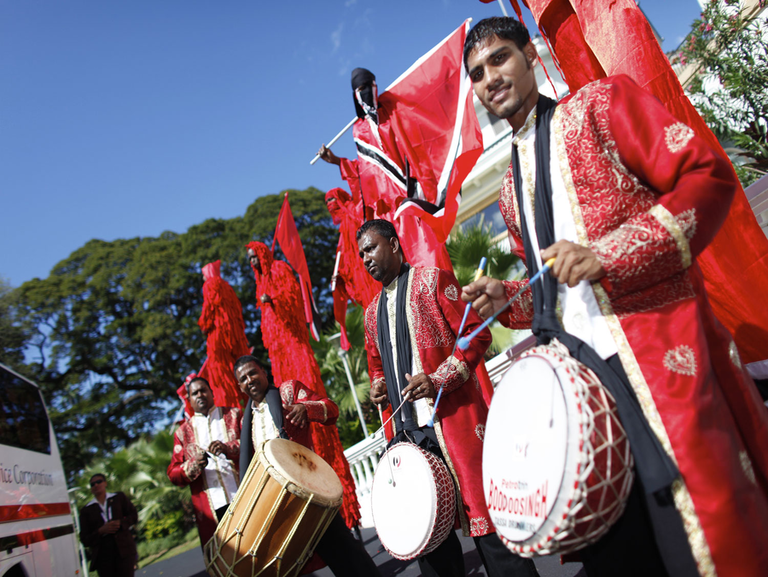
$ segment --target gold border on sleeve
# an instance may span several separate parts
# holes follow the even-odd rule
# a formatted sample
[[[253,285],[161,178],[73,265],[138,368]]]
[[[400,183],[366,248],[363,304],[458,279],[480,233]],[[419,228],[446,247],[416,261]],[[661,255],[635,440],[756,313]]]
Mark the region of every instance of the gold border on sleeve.
[[[684,233],[677,220],[667,208],[660,204],[656,204],[651,208],[649,212],[667,231],[674,239],[681,257],[683,268],[691,267],[692,259],[690,245],[687,238]]]

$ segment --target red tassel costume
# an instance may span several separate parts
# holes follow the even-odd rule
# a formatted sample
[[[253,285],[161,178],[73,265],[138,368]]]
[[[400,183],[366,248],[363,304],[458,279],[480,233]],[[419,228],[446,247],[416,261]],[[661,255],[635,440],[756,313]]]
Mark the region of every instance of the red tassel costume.
[[[256,302],[261,311],[261,327],[263,341],[269,353],[274,382],[278,384],[291,380],[299,380],[315,393],[323,397],[327,397],[318,366],[309,342],[309,335],[304,316],[300,287],[289,265],[282,261],[275,261],[270,249],[261,242],[251,242],[246,246],[258,256],[259,266],[253,266],[256,284]],[[330,464],[339,476],[344,489],[344,499],[341,512],[347,525],[352,527],[358,524],[360,516],[354,481],[340,441],[337,427],[310,423],[315,452]],[[268,295],[267,302],[262,302],[262,295]]]
[[[207,359],[199,375],[208,381],[213,391],[215,405],[221,407],[241,407],[247,399],[240,390],[233,374],[234,361],[239,357],[250,353],[242,313],[242,305],[234,290],[220,275],[220,260],[204,265],[203,270],[204,279],[203,292],[204,299],[202,313],[198,322],[201,329],[207,336]]]

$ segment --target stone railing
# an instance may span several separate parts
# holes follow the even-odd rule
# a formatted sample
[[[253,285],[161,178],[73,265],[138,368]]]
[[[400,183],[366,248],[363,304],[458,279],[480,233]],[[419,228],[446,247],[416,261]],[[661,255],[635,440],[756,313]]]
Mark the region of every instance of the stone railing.
[[[361,508],[361,519],[360,523],[362,527],[373,527],[373,522],[371,513],[370,496],[373,479],[379,457],[386,447],[386,440],[382,431],[377,434],[366,439],[347,449],[344,453],[349,463],[352,474],[356,484],[356,492]]]
[[[373,478],[380,456],[384,451],[387,443],[382,431],[375,435],[371,436],[349,448],[344,453],[349,463],[352,474],[356,484],[356,492],[361,508],[361,527],[373,527],[370,500]],[[534,337],[529,337],[508,350],[487,362],[486,366],[494,386],[498,384],[515,357],[535,343]]]

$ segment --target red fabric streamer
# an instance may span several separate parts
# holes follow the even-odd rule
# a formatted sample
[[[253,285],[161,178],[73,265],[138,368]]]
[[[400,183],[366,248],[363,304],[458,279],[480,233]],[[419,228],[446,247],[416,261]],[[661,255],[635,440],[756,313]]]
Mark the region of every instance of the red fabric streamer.
[[[203,273],[205,280],[203,287],[203,295],[204,299],[202,313],[198,322],[200,328],[206,335],[207,359],[198,376],[207,380],[213,392],[215,405],[221,407],[242,407],[247,399],[240,390],[233,373],[234,361],[242,355],[249,354],[249,350],[242,313],[242,305],[234,290],[227,282],[220,277],[220,260],[203,266]]]
[[[670,113],[707,141],[716,152],[727,157],[719,142],[685,95],[683,89],[655,37],[649,23],[633,0],[617,0],[608,4],[592,0],[572,3],[567,0],[522,0],[530,9],[542,33],[548,36],[572,93],[587,83],[606,76],[626,74],[659,99]],[[703,273],[710,303],[717,317],[731,332],[745,363],[768,359],[768,308],[763,305],[759,295],[768,292],[768,240],[758,224],[742,188],[739,184],[727,218],[713,241],[697,259]],[[518,13],[520,9],[516,0],[510,0]]]
[[[301,291],[293,272],[287,263],[274,260],[271,250],[261,242],[250,242],[246,247],[255,253],[259,261],[259,267],[253,267],[256,284],[256,302],[261,312],[262,339],[269,353],[274,381],[277,385],[289,380],[298,380],[321,397],[328,397],[321,377],[320,370],[311,348],[302,305]],[[344,490],[342,513],[347,524],[350,528],[358,524],[360,516],[354,481],[340,441],[337,427],[310,423],[314,450],[332,466],[341,480]]]
[[[299,234],[288,201],[287,191],[278,217],[272,248],[274,252],[274,241],[278,242],[288,261],[299,276],[300,286],[304,308],[304,314],[314,340],[319,340],[320,329],[319,314],[317,310],[312,292],[312,287],[305,255]]]

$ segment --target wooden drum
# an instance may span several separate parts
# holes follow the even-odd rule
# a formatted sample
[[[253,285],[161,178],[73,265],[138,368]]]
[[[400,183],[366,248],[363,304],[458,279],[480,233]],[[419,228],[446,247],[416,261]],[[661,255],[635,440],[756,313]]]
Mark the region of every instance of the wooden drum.
[[[207,571],[214,577],[291,577],[297,575],[309,558],[342,504],[342,485],[333,469],[321,457],[298,443],[282,439],[276,439],[263,443],[258,454],[252,461],[230,506],[204,550]]]

